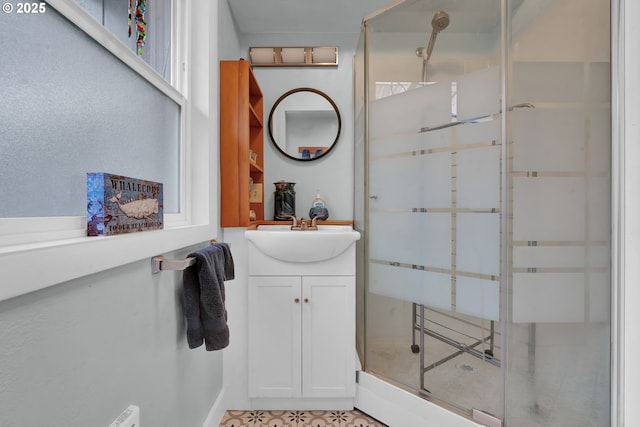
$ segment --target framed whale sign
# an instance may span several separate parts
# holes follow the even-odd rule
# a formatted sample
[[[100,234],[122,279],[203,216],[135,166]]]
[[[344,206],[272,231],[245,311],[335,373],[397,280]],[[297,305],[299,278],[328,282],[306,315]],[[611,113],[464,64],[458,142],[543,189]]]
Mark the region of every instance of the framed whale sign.
[[[161,229],[163,228],[163,184],[156,182],[101,172],[96,173],[87,173],[87,236],[105,236]]]

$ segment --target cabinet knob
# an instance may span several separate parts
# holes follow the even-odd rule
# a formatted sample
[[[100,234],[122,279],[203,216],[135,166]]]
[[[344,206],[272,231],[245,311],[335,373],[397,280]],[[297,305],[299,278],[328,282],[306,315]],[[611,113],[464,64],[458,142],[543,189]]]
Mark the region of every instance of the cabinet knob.
[[[307,298],[305,298],[304,301],[305,303],[309,303],[309,299]]]
[[[300,301],[300,299],[299,298],[295,298],[294,301],[295,303],[299,303]]]

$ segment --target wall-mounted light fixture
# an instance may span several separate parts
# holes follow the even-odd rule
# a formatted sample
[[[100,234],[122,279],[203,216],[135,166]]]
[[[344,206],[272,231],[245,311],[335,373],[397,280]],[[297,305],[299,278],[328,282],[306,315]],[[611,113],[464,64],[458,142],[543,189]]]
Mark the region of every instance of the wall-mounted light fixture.
[[[338,47],[326,47],[249,47],[249,55],[252,66],[287,66],[291,67],[314,66],[338,66]]]

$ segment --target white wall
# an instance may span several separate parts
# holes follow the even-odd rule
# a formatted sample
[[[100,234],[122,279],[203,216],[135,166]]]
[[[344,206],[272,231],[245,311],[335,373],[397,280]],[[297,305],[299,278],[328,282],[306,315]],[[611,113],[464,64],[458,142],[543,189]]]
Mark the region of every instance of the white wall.
[[[619,268],[613,278],[621,283],[620,292],[614,296],[614,302],[619,305],[619,311],[615,312],[614,323],[621,329],[615,343],[614,367],[620,370],[621,381],[613,383],[614,389],[614,410],[618,418],[618,426],[633,426],[638,425],[640,418],[635,408],[640,400],[640,366],[637,362],[640,358],[640,335],[637,330],[640,323],[640,265],[637,261],[640,253],[640,164],[640,81],[640,55],[638,51],[638,40],[640,40],[640,3],[634,0],[620,0],[621,8],[613,8],[613,15],[620,18],[622,27],[621,36],[622,43],[618,50],[613,52],[613,61],[620,65],[622,78],[614,83],[614,105],[624,108],[622,116],[614,119],[614,137],[620,137],[624,143],[614,153],[614,182],[619,185],[618,190],[614,195],[614,210],[616,242],[613,253],[621,256],[614,268]]]
[[[228,228],[222,230],[222,239],[230,245],[234,260],[235,278],[226,288],[226,303],[230,340],[230,344],[223,352],[223,376],[224,398],[222,404],[226,409],[249,409],[247,382],[247,324],[246,319],[248,272],[247,259],[247,243],[244,237],[244,228]],[[219,37],[218,44],[219,60],[232,60],[246,57],[242,53],[237,29],[226,1],[218,1],[218,8]]]

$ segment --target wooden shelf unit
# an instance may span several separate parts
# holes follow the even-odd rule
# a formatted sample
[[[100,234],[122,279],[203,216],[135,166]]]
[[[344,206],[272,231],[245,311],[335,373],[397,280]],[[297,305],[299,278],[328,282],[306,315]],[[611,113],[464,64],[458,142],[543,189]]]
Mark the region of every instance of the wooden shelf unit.
[[[248,61],[242,60],[220,60],[220,125],[221,223],[221,227],[248,227],[251,223],[249,217],[251,209],[255,212],[257,221],[264,219],[264,195],[259,202],[250,203],[250,178],[257,184],[264,184],[264,128],[263,95]],[[255,162],[250,159],[250,149],[257,157]]]

